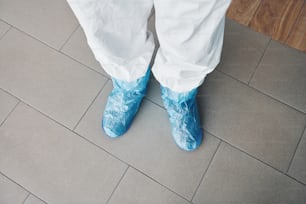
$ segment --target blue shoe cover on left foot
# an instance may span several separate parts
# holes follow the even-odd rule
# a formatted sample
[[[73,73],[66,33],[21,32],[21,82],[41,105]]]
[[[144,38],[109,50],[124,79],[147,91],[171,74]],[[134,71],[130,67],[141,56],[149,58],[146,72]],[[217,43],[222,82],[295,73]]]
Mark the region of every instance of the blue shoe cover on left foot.
[[[165,87],[161,87],[163,101],[164,105],[167,110],[170,121],[172,128],[172,135],[177,145],[182,149],[188,151],[192,151],[199,147],[202,141],[203,135],[202,130],[200,126],[200,121],[198,109],[196,101],[196,96],[197,92],[196,88],[188,92],[178,93],[171,90]]]
[[[104,113],[102,120],[102,127],[107,135],[113,138],[118,137],[124,134],[129,128],[138,110],[142,100],[146,93],[146,89],[147,85],[150,75],[150,69],[148,69],[146,75],[132,82],[128,82],[119,80],[112,78],[114,88],[113,89],[108,98]]]

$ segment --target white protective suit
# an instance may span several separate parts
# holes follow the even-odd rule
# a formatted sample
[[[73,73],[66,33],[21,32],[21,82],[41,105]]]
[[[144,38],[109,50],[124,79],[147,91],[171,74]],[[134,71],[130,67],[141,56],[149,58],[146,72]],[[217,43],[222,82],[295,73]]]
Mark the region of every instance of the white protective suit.
[[[147,30],[147,21],[154,4],[155,12],[156,30],[160,46],[156,56],[152,71],[156,79],[164,86],[176,92],[184,92],[199,87],[208,73],[212,72],[219,62],[223,43],[223,39],[225,18],[225,14],[231,0],[67,0],[84,30],[89,45],[97,59],[108,74],[117,79],[131,82],[145,75],[148,67],[155,47],[152,33]]]

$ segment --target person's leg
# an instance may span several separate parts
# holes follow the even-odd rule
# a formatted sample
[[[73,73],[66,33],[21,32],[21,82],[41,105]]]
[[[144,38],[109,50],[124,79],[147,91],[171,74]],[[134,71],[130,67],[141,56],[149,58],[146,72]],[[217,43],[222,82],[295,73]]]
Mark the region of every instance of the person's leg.
[[[223,39],[225,16],[226,11],[231,1],[228,0],[154,0],[156,20],[156,30],[160,45],[152,71],[157,80],[164,86],[178,92],[183,92],[191,90],[201,85],[205,77],[208,73],[212,72],[220,60],[221,51],[223,43]]]
[[[152,71],[156,79],[161,83],[163,100],[168,112],[172,126],[172,133],[177,144],[182,148],[186,150],[192,150],[197,148],[201,142],[202,136],[196,102],[196,90],[203,82],[206,75],[214,70],[220,60],[223,41],[225,14],[231,0],[154,0],[156,20],[156,30],[160,45]]]
[[[74,0],[67,0],[68,3],[73,11],[85,33],[89,45],[97,61],[101,64],[103,68],[110,76],[120,80],[131,82],[145,75],[154,50],[154,42],[152,33],[147,30],[147,20],[151,12],[153,5],[153,0]]]
[[[139,107],[146,90],[146,86],[150,75],[149,65],[154,49],[154,42],[152,33],[147,30],[147,20],[153,6],[153,0],[67,0],[80,23],[86,35],[87,41],[95,56],[105,70],[112,78],[114,88],[108,98],[102,121],[102,126],[106,134],[111,137],[117,137],[125,133],[128,129]]]

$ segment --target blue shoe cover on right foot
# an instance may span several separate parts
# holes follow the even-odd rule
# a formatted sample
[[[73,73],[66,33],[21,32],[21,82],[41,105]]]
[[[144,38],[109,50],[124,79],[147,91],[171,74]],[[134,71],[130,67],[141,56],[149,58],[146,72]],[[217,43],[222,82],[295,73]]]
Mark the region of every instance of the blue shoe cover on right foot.
[[[113,89],[108,98],[103,117],[102,122],[102,127],[107,135],[113,138],[118,137],[124,134],[129,128],[138,110],[142,100],[145,95],[146,91],[147,84],[150,76],[150,69],[148,69],[146,75],[132,82],[127,82],[119,80],[112,78],[114,88]]]
[[[200,126],[200,121],[198,109],[196,101],[196,96],[197,92],[196,88],[188,92],[178,93],[171,90],[165,87],[161,87],[163,103],[167,110],[170,121],[172,128],[172,135],[177,145],[182,149],[188,151],[192,151],[199,147],[201,143],[203,138],[203,134],[202,130]]]

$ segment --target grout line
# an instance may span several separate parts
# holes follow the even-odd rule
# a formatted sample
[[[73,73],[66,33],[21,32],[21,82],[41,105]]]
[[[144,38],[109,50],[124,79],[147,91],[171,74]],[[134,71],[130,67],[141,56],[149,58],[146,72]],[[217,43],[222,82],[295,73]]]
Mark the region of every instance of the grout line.
[[[252,86],[250,86],[243,82],[224,72],[219,70],[214,70],[218,72],[219,72],[224,75],[226,75],[226,76],[231,78],[232,79],[233,79],[243,85],[248,87],[249,88],[271,99],[272,99],[277,102],[282,104],[283,105],[287,106],[287,107],[292,109],[304,115],[306,115],[303,111],[299,110],[292,106],[266,93],[265,93],[258,89]],[[203,96],[197,96],[200,98]]]
[[[133,166],[129,166],[146,177],[158,184],[163,187],[169,191],[173,193],[182,199],[188,202],[189,203],[191,202],[183,196],[171,189],[158,181],[149,175],[148,175],[142,171],[137,168]]]
[[[108,78],[103,86],[89,106],[84,113],[81,118],[76,125],[72,130],[43,113],[37,109],[26,103],[21,100],[19,100],[12,110],[9,113],[5,119],[0,125],[1,126],[7,119],[20,103],[22,102],[26,104],[30,107],[42,114],[53,121],[76,134],[82,138],[93,144],[107,153],[114,157],[118,159],[117,157],[107,151],[103,148],[99,146],[75,132],[74,130],[85,115],[94,102],[98,96],[103,90],[109,80]],[[275,168],[271,166],[238,148],[223,140],[207,131],[209,133],[214,136],[220,140],[215,152],[206,169],[201,179],[197,188],[192,197],[193,199],[198,189],[208,170],[222,142],[223,142],[242,152],[255,159],[271,167],[275,170],[295,180],[300,183],[301,182],[297,180]],[[10,28],[6,31],[0,39],[3,39],[6,34],[13,28],[18,30],[37,40],[50,48],[68,57],[90,69],[98,73],[99,74],[104,76],[103,74],[93,69],[60,51],[65,45],[73,34],[77,30],[79,26],[75,29],[65,42],[60,48],[60,50],[56,50],[56,49],[39,40],[32,36],[9,24]],[[179,196],[186,200],[186,199],[170,189],[156,181],[141,171],[136,168],[132,167],[128,164],[120,159],[119,160],[128,165],[115,188],[107,201],[107,204],[120,184],[122,180],[129,168],[133,168],[140,172],[144,175],[150,178],[154,181],[158,183]],[[247,85],[250,83],[262,59],[267,48],[271,41],[271,38],[264,51],[262,56],[259,61],[259,62],[253,72],[249,81]],[[294,109],[296,109],[287,104],[281,102],[271,96],[265,94],[253,87],[249,86],[249,87],[254,89],[263,94],[277,101]],[[24,187],[19,184],[15,182],[0,171],[0,175],[1,174],[18,185],[25,189]],[[146,98],[149,101],[159,107],[165,109],[150,99]],[[305,126],[299,141],[297,145],[297,149],[299,144],[301,140],[306,127]],[[297,150],[295,150],[291,161],[287,172],[289,169],[292,161]],[[34,194],[29,192],[28,196],[26,198],[23,203],[25,202],[28,197],[32,194],[39,197]],[[244,83],[235,78],[234,79],[240,81],[238,82]],[[17,98],[19,97],[13,96]],[[300,112],[302,111],[296,110]],[[302,183],[304,186],[306,185]],[[7,92],[6,90],[3,91]],[[254,14],[255,15],[256,11]]]
[[[214,135],[216,138],[220,139],[221,142],[224,142],[229,145],[240,151],[261,162],[279,172],[300,183],[305,186],[306,185],[297,180],[289,175],[285,174],[279,170],[260,160],[249,154],[245,152],[225,141]],[[53,119],[48,116],[30,105],[26,103],[21,100],[17,103],[15,107],[11,112],[13,112],[13,111],[21,101],[40,113],[52,120],[61,126],[71,131],[71,130],[65,126]],[[128,165],[128,164],[112,154],[107,151],[103,148],[90,141],[77,133],[73,131],[72,132],[75,134],[86,140],[97,147],[103,150],[112,156],[116,158],[122,162]],[[304,113],[298,110],[297,110],[289,105],[282,102],[254,88],[249,86],[251,88],[281,103],[288,106],[293,109],[304,114],[306,113]],[[17,28],[16,29],[22,32],[44,44],[50,48],[57,51],[57,52],[59,51],[55,49],[37,39],[22,31]],[[246,84],[227,74],[222,72],[223,71],[217,70],[220,72],[236,80],[245,85],[247,85]],[[145,98],[157,106],[161,108],[163,108],[161,106],[151,100],[147,98]],[[169,190],[173,192],[183,198],[183,197],[178,194],[167,187],[161,184],[159,184],[165,187]],[[13,26],[11,26],[6,33],[13,28],[16,28]],[[79,63],[83,65],[85,65],[72,58],[69,56],[70,58]],[[89,69],[91,69],[99,74],[100,74],[104,76],[103,74],[96,71],[91,68]],[[65,53],[60,52],[60,53],[64,54]],[[100,89],[100,93],[103,89],[103,87],[101,91]],[[211,134],[208,130],[207,132]],[[2,38],[3,38],[5,34],[4,34]],[[148,176],[148,177],[152,179],[152,178]],[[17,98],[19,97],[14,96]],[[90,68],[87,66],[86,66],[86,67]],[[107,83],[106,81],[105,85]],[[11,114],[10,112],[9,116]],[[218,148],[220,145],[219,143],[219,145]]]
[[[241,152],[256,160],[265,165],[268,166],[278,172],[287,177],[291,178],[291,179],[296,181],[296,182],[301,184],[302,185],[306,187],[306,183],[304,183],[289,175],[285,172],[282,171],[263,161],[247,152],[232,144],[219,137],[207,130],[203,128],[204,130],[213,136],[217,138],[223,142],[224,143]]]
[[[31,194],[29,191],[28,194],[24,200],[23,200],[22,204],[24,204]]]
[[[119,186],[120,184],[127,172],[130,167],[130,165],[128,165],[121,177],[116,185],[108,199],[107,198],[106,204],[108,204],[113,195]]]
[[[68,127],[67,127],[49,116],[38,109],[29,104],[18,97],[14,95],[2,88],[0,88],[1,89],[6,92],[18,99],[20,100],[16,106],[21,102],[25,104],[36,111],[44,116],[57,124],[62,127],[70,131],[89,143],[90,143],[108,154],[112,157],[116,159],[129,166],[132,166],[126,162],[122,160],[118,157],[108,151],[102,147],[89,140]],[[141,171],[134,167],[133,168],[140,172],[167,189],[180,197],[185,200],[189,202],[187,199],[175,192],[166,186],[158,182],[154,179],[150,177],[151,176],[145,174]],[[53,50],[57,51],[55,52],[59,52],[59,51],[45,43],[23,31],[11,25],[11,28],[14,28],[19,31],[23,33],[31,38],[36,40],[40,42]],[[63,54],[77,62],[83,65],[85,64],[83,64],[77,61],[64,53],[60,52],[62,54]],[[31,191],[31,195],[32,194],[42,200],[42,201],[47,203],[47,202],[37,196],[33,193]],[[150,102],[153,104],[163,109],[162,107],[157,104],[153,102]],[[103,74],[96,71],[91,68],[89,69],[91,69],[99,74],[104,76]],[[89,67],[85,65],[86,67],[90,68]],[[20,185],[22,187],[25,189],[24,187]],[[108,79],[108,77],[105,78]],[[105,85],[107,83],[106,81]],[[102,87],[102,89],[101,92],[103,89]],[[0,173],[1,175],[1,170]]]
[[[73,131],[68,127],[67,127],[63,124],[59,123],[59,122],[52,118],[48,115],[44,113],[35,107],[29,104],[18,97],[12,94],[11,95],[15,97],[19,100],[19,101],[17,105],[15,106],[14,110],[17,106],[19,104],[21,103],[21,102],[33,109],[44,116],[60,125],[61,126],[71,131]],[[6,90],[0,87],[0,89],[6,92],[7,92]],[[13,112],[12,110],[11,112]]]
[[[11,28],[13,28],[19,31],[20,32],[21,32],[31,38],[36,40],[37,41],[38,41],[43,44],[52,49],[58,51],[58,50],[45,42],[42,41],[36,37],[31,35],[31,34],[28,33],[15,26],[11,24],[6,21],[3,20],[4,22],[11,26]]]
[[[305,130],[303,130],[296,146],[295,150],[289,163],[289,165],[286,171],[286,173],[288,173],[293,161],[296,154],[298,148],[300,144],[303,137],[304,133],[306,130],[306,123],[304,129]]]
[[[151,99],[147,97],[144,97],[144,100],[146,100],[161,108],[164,110],[166,110],[165,107],[162,106],[157,103]]]
[[[185,200],[189,202],[186,198],[179,194],[163,184],[162,184],[150,176],[146,174],[137,168],[133,166],[127,162],[123,160],[107,150],[93,142],[86,138],[76,132],[72,131],[72,132],[80,137],[84,140],[85,140],[98,148],[102,150],[108,154],[112,157],[120,161],[130,167],[140,172],[144,175],[148,177],[149,178],[162,186],[175,194]]]
[[[305,187],[306,187],[306,183],[305,183],[301,181],[300,181],[292,176],[286,173],[284,175],[295,181],[300,184],[304,186]]]
[[[221,69],[216,68],[214,71],[217,71],[237,81],[238,81],[244,85],[248,86],[248,84],[242,80],[239,79],[234,77],[234,76],[231,75],[225,72]],[[200,95],[199,97],[201,97]]]
[[[58,50],[58,51],[62,51],[62,50],[64,47],[66,45],[73,35],[77,30],[80,26],[79,23],[76,27],[64,42],[60,47]]]
[[[28,192],[28,193],[33,195],[38,198],[42,201],[46,203],[47,204],[47,202],[42,199],[38,196],[32,192],[30,191],[26,188],[20,184],[16,182],[1,171],[0,170],[0,175],[4,176],[6,178],[15,184],[22,188],[24,188],[22,189]]]
[[[23,101],[19,98],[15,96],[8,92],[9,94],[15,97],[20,100],[17,104],[16,106],[22,102],[35,110],[56,123],[61,126],[67,129],[80,137],[93,145],[109,154],[111,156],[115,158],[125,164],[129,166],[130,166],[128,163],[122,160],[118,157],[108,151],[102,147],[94,143],[81,135],[62,124],[57,121],[44,113],[43,113],[36,108]],[[209,131],[205,129],[207,132],[220,140],[225,143],[242,152],[268,166],[272,168],[278,172],[288,177],[305,186],[306,186],[304,183],[281,171],[259,159],[248,153],[233,145],[228,142],[225,141],[219,137],[213,134]],[[148,177],[155,181],[166,188],[172,192],[185,199],[185,200],[187,199],[167,187],[162,184],[158,182],[154,179],[147,175],[147,177]],[[158,105],[154,103],[151,103],[158,107],[163,108]],[[240,82],[240,83],[244,83],[238,80],[234,78],[236,80]],[[134,168],[141,172],[141,171],[134,167],[132,168]],[[1,88],[0,88],[6,92],[7,92],[7,91]],[[145,100],[148,100],[150,102],[152,101],[147,99]],[[145,175],[147,174],[142,173]]]
[[[1,87],[0,86],[0,90],[4,92],[17,100],[18,102],[21,101],[20,98],[14,95],[8,91],[4,89]]]
[[[38,109],[23,101],[20,101],[18,104],[21,102],[25,104],[33,109],[51,120],[60,126],[70,131],[80,137],[84,140],[88,142],[107,153],[114,158],[129,166],[131,166],[130,164],[124,161],[120,158],[115,155],[104,148],[96,144],[90,140],[71,129],[62,124],[57,121],[39,110]],[[204,130],[213,136],[217,138],[223,142],[248,155],[253,158],[270,167],[284,175],[285,175],[296,181],[301,184],[305,186],[306,186],[304,183],[298,180],[276,168],[267,163],[244,151],[232,144],[222,139],[214,134],[213,134],[205,128],[203,128]],[[186,200],[188,200],[176,192],[175,192],[169,188],[158,182],[158,183]],[[156,180],[147,175],[149,177],[153,180],[157,182]],[[152,104],[158,107],[161,107],[153,103]],[[132,166],[134,168],[141,172],[141,171],[136,168]]]
[[[63,124],[62,124],[56,120],[52,118],[48,115],[44,113],[35,107],[33,106],[13,95],[15,97],[19,99],[20,100],[19,104],[21,102],[34,110],[55,123],[63,128],[64,128],[69,131],[78,136],[82,139],[90,143],[94,146],[102,150],[123,163],[127,165],[129,165],[128,163],[122,160],[118,157],[108,151],[102,147],[98,145],[81,135],[68,127]],[[2,89],[1,86],[0,89]]]
[[[141,171],[135,167],[124,161],[123,160],[107,150],[91,141],[78,133],[70,129],[64,125],[60,123],[44,113],[42,113],[42,112],[23,101],[20,101],[32,108],[36,111],[40,113],[54,122],[60,126],[70,131],[78,136],[84,140],[90,143],[108,154],[112,157],[118,160],[127,165],[132,167],[140,172],[143,172]],[[306,184],[298,180],[282,171],[259,159],[241,149],[222,139],[209,131],[205,128],[203,128],[204,130],[213,136],[217,138],[223,142],[240,151],[244,153],[254,159],[270,167],[280,173],[290,178],[303,185],[304,186],[306,186]],[[147,176],[144,172],[143,174],[145,175],[161,185],[177,195],[185,200],[189,202],[188,200],[181,195],[177,193],[171,189],[164,185],[160,183],[148,175]],[[152,103],[154,105],[158,107],[161,107],[159,106]],[[36,194],[31,193],[34,195]],[[20,103],[19,101],[18,105]],[[0,172],[1,174],[1,170]]]
[[[70,129],[64,125],[60,123],[44,113],[42,113],[42,112],[23,101],[19,101],[19,103],[22,102],[36,111],[41,114],[48,118],[60,126],[70,131],[78,136],[82,139],[96,147],[100,149],[119,161],[120,161],[128,166],[129,166],[135,169],[154,181],[167,189],[180,197],[185,200],[189,202],[191,202],[185,198],[181,195],[164,185],[159,182],[148,175],[147,175],[140,170],[135,167],[124,161],[120,158],[116,156],[102,147],[96,144],[78,133]],[[213,136],[217,138],[221,141],[240,151],[262,163],[270,167],[280,173],[290,178],[303,185],[304,186],[306,186],[306,184],[305,184],[298,180],[294,178],[289,175],[285,174],[281,171],[270,165],[264,162],[248,153],[229,143],[218,137],[207,130],[203,128],[204,130]],[[37,196],[31,192],[32,194],[40,199],[45,202],[47,202]],[[161,107],[153,103],[152,104],[158,107]],[[5,176],[1,171],[0,170],[0,174],[2,174]],[[24,188],[24,187],[20,185],[20,186]]]
[[[10,30],[11,30],[12,26],[8,24],[9,26],[9,28],[4,32],[2,36],[0,36],[0,40],[2,40]]]
[[[71,59],[73,61],[78,63],[79,64],[83,65],[83,67],[88,69],[106,78],[109,78],[109,76],[104,75],[106,74],[101,73],[94,69],[77,60],[66,54],[60,51],[44,42],[33,36],[18,28],[10,24],[5,21],[3,21],[12,27],[8,30],[12,30],[10,29],[13,28],[27,36],[33,40],[35,40],[51,49],[55,51],[59,54],[66,56],[66,57]]]
[[[4,119],[0,124],[0,128],[2,126],[9,117],[14,111],[18,105],[19,105],[21,101],[19,100],[12,109],[7,115]]]
[[[84,137],[78,133],[61,123],[51,117],[45,113],[44,113],[37,108],[24,101],[17,97],[11,94],[13,96],[20,100],[16,106],[21,103],[21,102],[34,110],[55,123],[63,128],[64,128],[80,137],[84,140],[85,140],[95,146],[104,151],[113,157],[117,159],[127,165],[129,165],[128,163],[122,160],[108,151],[102,147],[101,147],[88,139]],[[4,90],[6,93],[7,91],[0,87],[0,90]]]
[[[76,59],[61,51],[56,51],[60,54],[61,54],[82,65],[86,68],[108,79],[109,79],[109,76],[98,71],[93,68],[92,68]],[[101,69],[103,69],[102,66]]]
[[[186,201],[191,202],[183,196],[179,194],[173,190],[161,183],[145,173],[141,170],[118,157],[112,153],[100,146],[86,138],[78,133],[74,131],[72,131],[72,132],[80,137],[93,145],[102,150],[111,156],[125,164],[131,168],[132,168],[138,171],[139,172],[152,180],[165,188],[178,196]],[[154,105],[160,108],[160,106],[153,103],[151,104]],[[63,126],[66,128],[68,127]],[[68,129],[71,131],[69,128]],[[146,98],[145,100],[147,100]],[[150,102],[149,100],[148,102]]]
[[[73,133],[78,136],[82,139],[91,144],[97,148],[98,148],[108,154],[112,157],[116,159],[124,164],[129,166],[130,164],[124,161],[120,158],[115,155],[104,148],[98,145],[85,137],[74,131],[64,126],[63,127],[67,129]],[[61,124],[57,122],[60,126]]]
[[[108,151],[102,147],[98,145],[86,138],[74,131],[65,126],[52,118],[45,114],[28,104],[22,101],[21,101],[18,103],[22,102],[39,113],[43,115],[51,120],[69,131],[70,131],[78,136],[82,139],[96,147],[108,154],[112,157],[125,164],[129,167],[131,167],[140,172],[144,175],[170,191],[183,199],[189,202],[188,200],[181,195],[177,193],[171,189],[157,181],[148,175],[144,173],[140,170],[135,167],[132,166],[128,163],[124,161],[118,157]],[[20,186],[35,196],[43,201],[43,202],[48,203],[30,191],[25,188],[21,185],[12,180],[12,181]],[[6,177],[11,180],[11,179],[4,174],[0,171],[0,174],[2,174]],[[128,167],[126,170],[127,171]]]
[[[82,63],[68,55],[60,51],[59,51],[45,43],[27,33],[12,25],[5,21],[3,21],[9,25],[11,25],[11,28],[9,29],[10,31],[12,27],[21,32],[25,34],[31,38],[36,40],[40,42],[50,48],[61,54],[84,66],[92,71],[93,71],[100,75],[109,79],[109,76],[105,76],[105,75],[86,65]],[[250,86],[249,83],[247,84],[222,71],[215,69],[215,70],[228,76],[245,85],[246,85],[251,88],[258,91],[258,92],[263,94],[268,97],[273,99],[283,104],[288,106],[293,109],[303,114],[306,114],[306,113],[303,112],[273,97],[259,90],[254,87]],[[270,37],[270,40],[267,45],[264,52],[264,54],[266,50],[272,39]],[[159,105],[151,100],[149,100],[160,107]],[[256,68],[253,73],[254,74],[256,70]],[[251,79],[248,81],[250,82],[252,78],[251,76]]]
[[[267,48],[268,48],[272,40],[272,38],[270,38],[260,58],[261,59],[259,59],[257,64],[252,72],[252,73],[248,82],[247,85],[250,85],[251,82],[255,74],[255,73],[258,69],[258,68],[262,61],[264,56],[265,56]]]
[[[303,112],[303,111],[296,108],[287,103],[282,101],[279,99],[275,98],[271,95],[260,90],[255,87],[251,86],[249,86],[249,87],[258,92],[276,101],[277,102],[278,102],[300,113],[305,116],[306,116],[306,112]]]
[[[89,105],[81,116],[81,117],[76,124],[72,129],[74,132],[75,130],[81,121],[87,113],[90,108],[91,108],[93,104],[104,89],[107,84],[110,80],[108,79],[106,79],[105,83],[103,85],[100,90],[99,90],[97,94],[94,98],[90,103]]]
[[[193,200],[199,188],[203,181],[205,176],[206,176],[207,173],[209,168],[210,168],[211,164],[214,159],[216,154],[219,149],[220,146],[222,142],[222,140],[219,140],[219,142],[215,151],[211,159],[210,160],[208,165],[202,176],[196,189],[192,196],[191,200],[189,201],[192,202],[193,202]]]
[[[282,171],[265,162],[245,151],[228,142],[212,133],[208,130],[206,128],[202,127],[205,131],[221,141],[222,142],[227,144],[243,153],[260,162],[267,166],[268,166],[280,173],[287,177],[288,177],[293,180],[294,180],[299,183],[303,185],[304,186],[306,186],[306,183],[302,183],[304,182],[298,180],[285,172]],[[154,103],[153,104],[155,105],[163,109],[165,109]],[[207,171],[209,167],[208,167],[206,171]],[[195,194],[196,193],[194,193],[193,198]],[[151,100],[148,101],[151,102]],[[306,129],[306,124],[305,127]],[[235,80],[237,80],[236,78]],[[241,83],[243,83],[242,81]],[[270,97],[269,95],[268,97]],[[272,99],[274,99],[273,97]],[[287,105],[286,103],[285,105]],[[304,131],[306,131],[305,129]],[[210,164],[209,165],[210,167]],[[206,175],[206,172],[205,173]],[[192,203],[192,200],[191,201]]]

